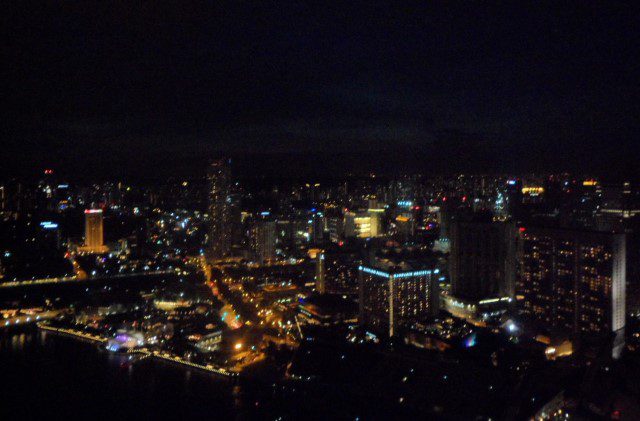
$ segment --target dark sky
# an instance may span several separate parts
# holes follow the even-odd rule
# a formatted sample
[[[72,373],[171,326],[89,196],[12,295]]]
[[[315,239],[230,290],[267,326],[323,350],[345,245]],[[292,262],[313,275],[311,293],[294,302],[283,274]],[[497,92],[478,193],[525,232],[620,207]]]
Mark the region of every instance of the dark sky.
[[[65,172],[122,174],[196,166],[200,160],[222,150],[239,156],[271,153],[316,154],[310,165],[329,163],[382,166],[387,158],[400,168],[415,164],[428,171],[479,171],[560,169],[623,172],[636,168],[639,106],[639,12],[619,2],[548,2],[547,7],[519,2],[497,5],[486,2],[303,2],[233,1],[200,3],[126,2],[51,2],[47,5],[20,1],[2,6],[2,96],[6,105],[2,125],[1,166],[5,174],[28,172],[49,164]],[[341,154],[343,160],[331,161],[332,154]]]

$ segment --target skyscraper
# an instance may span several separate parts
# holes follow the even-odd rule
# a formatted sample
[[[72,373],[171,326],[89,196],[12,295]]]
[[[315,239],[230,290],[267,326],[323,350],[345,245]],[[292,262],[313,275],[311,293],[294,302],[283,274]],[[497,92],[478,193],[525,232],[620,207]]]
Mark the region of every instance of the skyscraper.
[[[209,257],[212,259],[221,259],[229,255],[231,247],[231,220],[230,216],[231,212],[231,187],[230,160],[219,159],[211,162],[208,173],[209,193],[209,215],[210,219],[209,242]]]
[[[523,312],[549,329],[555,329],[570,335],[574,338],[609,337],[614,333],[618,341],[614,343],[614,357],[618,353],[625,324],[626,274],[626,235],[571,229],[541,228],[526,228],[522,234],[521,273],[518,282],[518,294],[524,295]]]
[[[379,222],[378,215],[374,213],[360,212],[361,213],[351,212],[345,212],[344,219],[344,235],[348,238],[369,238],[379,236]]]
[[[316,258],[315,277],[315,288],[318,293],[322,294],[326,294],[326,281],[325,258],[325,254],[323,250],[317,254]]]
[[[451,268],[452,290],[453,295],[472,300],[477,300],[514,295],[516,258],[516,242],[517,236],[514,222],[497,222],[477,216],[470,220],[455,220],[451,228]]]
[[[479,213],[466,217],[460,216],[453,220],[450,233],[451,241],[450,268],[451,284],[451,294],[445,299],[447,311],[454,315],[472,321],[483,322],[506,311],[515,296],[516,255],[517,233],[515,225],[512,221],[493,221],[490,214]]]
[[[410,266],[404,262],[400,265],[386,262],[379,262],[374,266],[359,266],[359,289],[360,323],[362,327],[378,335],[385,337],[392,337],[398,334],[398,330],[420,321],[437,312],[439,296],[437,280],[438,269],[431,265]]]
[[[276,256],[276,222],[272,220],[260,220],[256,222],[253,230],[254,242],[254,248],[256,256],[256,260],[260,263],[270,262],[274,260]]]
[[[107,247],[104,245],[103,230],[103,211],[100,209],[88,209],[84,211],[85,217],[85,239],[84,246],[80,248],[80,251],[91,253],[103,253],[107,251]]]

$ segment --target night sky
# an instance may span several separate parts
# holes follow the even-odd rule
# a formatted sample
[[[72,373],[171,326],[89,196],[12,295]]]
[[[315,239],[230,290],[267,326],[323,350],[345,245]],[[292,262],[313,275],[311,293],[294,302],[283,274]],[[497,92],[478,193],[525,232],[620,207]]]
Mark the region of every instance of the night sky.
[[[2,119],[1,174],[22,175],[51,165],[64,174],[88,176],[135,176],[152,173],[201,172],[201,161],[220,152],[262,163],[265,171],[313,169],[318,174],[343,168],[388,170],[414,168],[424,172],[581,170],[607,175],[637,172],[640,56],[639,11],[617,2],[547,3],[554,8],[516,1],[498,6],[485,2],[388,2],[299,2],[235,1],[196,6],[182,1],[166,7],[165,2],[95,2],[50,2],[48,6],[23,1],[2,5],[2,96],[7,106]]]

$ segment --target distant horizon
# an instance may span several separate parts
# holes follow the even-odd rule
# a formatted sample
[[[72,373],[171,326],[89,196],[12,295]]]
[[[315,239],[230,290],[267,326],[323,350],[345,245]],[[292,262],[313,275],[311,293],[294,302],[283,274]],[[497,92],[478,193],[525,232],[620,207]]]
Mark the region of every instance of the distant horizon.
[[[494,167],[482,167],[482,162],[465,166],[460,157],[454,156],[450,159],[425,149],[410,154],[399,151],[380,150],[348,152],[308,151],[254,152],[221,151],[196,156],[156,155],[141,156],[136,154],[126,157],[108,157],[88,154],[85,159],[79,162],[72,159],[65,161],[32,161],[27,165],[14,162],[0,169],[0,180],[15,178],[33,179],[40,177],[45,169],[54,169],[56,176],[73,181],[99,181],[118,180],[154,182],[176,178],[194,179],[206,176],[206,167],[210,161],[219,157],[231,157],[234,176],[251,179],[264,178],[320,178],[324,179],[341,178],[351,175],[364,176],[370,173],[391,177],[404,175],[447,176],[458,174],[481,175],[498,175],[555,174],[568,173],[580,176],[594,176],[606,181],[615,182],[626,180],[634,181],[640,178],[640,169],[627,170],[630,166],[620,165],[607,165],[603,162],[579,164],[534,166],[498,161]],[[485,157],[485,163],[491,158]]]
[[[566,7],[514,4],[445,3],[409,8],[386,2],[351,3],[342,5],[284,2],[276,8],[250,2],[204,5],[112,5],[92,2],[34,7],[22,4],[7,5],[3,12],[8,44],[3,54],[6,112],[0,132],[0,173],[5,176],[26,174],[50,164],[82,178],[124,177],[153,178],[155,173],[197,173],[202,158],[223,150],[235,155],[290,154],[350,154],[351,160],[312,159],[304,166],[291,162],[291,170],[274,159],[265,172],[332,174],[348,166],[356,170],[446,172],[583,171],[617,179],[637,176],[640,90],[637,78],[640,56],[635,10],[620,4],[577,2]]]

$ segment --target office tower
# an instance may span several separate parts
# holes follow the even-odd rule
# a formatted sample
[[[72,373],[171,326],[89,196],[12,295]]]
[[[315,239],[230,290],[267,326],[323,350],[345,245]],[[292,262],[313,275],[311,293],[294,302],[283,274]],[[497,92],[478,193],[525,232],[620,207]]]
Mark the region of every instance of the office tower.
[[[329,238],[331,242],[335,243],[339,243],[343,239],[344,231],[344,221],[343,217],[336,216],[328,217],[328,224]]]
[[[413,214],[410,212],[404,212],[397,216],[394,221],[395,229],[395,236],[397,240],[403,243],[409,242],[413,239],[415,230],[415,220]]]
[[[490,214],[474,214],[467,217],[461,216],[454,220],[451,226],[451,249],[450,260],[451,294],[447,301],[447,310],[456,316],[479,320],[497,312],[504,311],[515,295],[515,288],[517,231],[514,223],[510,221],[493,221]],[[488,308],[483,308],[485,303],[493,304]],[[496,303],[502,304],[501,309],[497,307]]]
[[[326,281],[325,260],[325,256],[324,251],[317,253],[316,259],[315,282],[315,288],[318,293],[322,294],[326,294]]]
[[[359,289],[360,323],[362,327],[375,334],[385,337],[392,337],[398,334],[401,329],[436,313],[438,306],[439,295],[436,277],[439,272],[434,265],[410,265],[405,263],[398,265],[391,263],[378,261],[374,266],[359,266]]]
[[[323,213],[319,212],[315,209],[312,209],[312,213],[310,217],[311,224],[311,239],[314,244],[321,244],[324,240],[324,234],[325,230],[326,220]]]
[[[453,216],[453,212],[449,203],[445,201],[439,208],[437,212],[437,220],[440,230],[439,238],[442,240],[450,240],[450,227],[452,222]]]
[[[103,253],[108,251],[107,247],[104,245],[103,230],[103,211],[100,209],[88,209],[84,211],[85,217],[85,237],[84,246],[79,250],[88,253]]]
[[[255,223],[253,230],[254,248],[256,259],[260,264],[275,261],[276,253],[276,225],[275,221],[265,220],[260,220]]]
[[[493,222],[488,215],[474,215],[469,219],[459,218],[454,221],[451,227],[451,254],[450,258],[451,266],[452,293],[459,297],[474,300],[514,295],[516,259],[516,247],[517,231],[513,222]]]
[[[522,233],[521,272],[518,282],[518,293],[524,296],[522,307],[523,313],[536,320],[550,330],[558,330],[571,336],[575,339],[589,337],[608,337],[615,332],[614,356],[618,355],[622,344],[625,323],[626,275],[626,235],[622,234],[566,229],[527,227]]]
[[[637,188],[633,188],[630,182],[625,182],[621,185],[609,185],[601,187],[599,201],[599,206],[595,216],[595,223],[598,230],[623,232],[634,224],[634,220],[640,217],[640,192]]]
[[[379,236],[379,218],[376,213],[360,212],[362,213],[350,212],[345,212],[344,217],[344,236],[347,238],[369,238]]]
[[[353,248],[345,245],[341,246],[330,246],[321,252],[322,260],[317,259],[320,253],[316,257],[316,273],[315,271],[316,288],[319,292],[323,290],[328,293],[332,293],[353,296],[357,295],[358,289],[358,268],[362,263],[361,248]]]
[[[276,222],[276,240],[279,245],[283,248],[287,248],[295,246],[294,241],[293,222],[287,219],[283,219],[279,218]]]
[[[229,228],[230,248],[236,245],[241,245],[244,238],[244,234],[242,224],[242,215],[241,204],[242,196],[237,192],[232,192],[229,197],[229,210],[228,214],[229,218]]]
[[[513,218],[517,220],[521,216],[522,206],[522,181],[518,179],[513,178],[506,181],[505,196],[506,194],[506,201],[508,205],[508,212]]]
[[[49,169],[45,170],[42,178],[39,182],[35,194],[35,205],[37,209],[52,211],[55,211],[55,202],[54,198],[55,192],[55,184],[56,186],[53,170]]]
[[[294,246],[298,246],[309,243],[311,238],[311,224],[309,224],[308,216],[301,216],[297,215],[292,220],[293,242]]]
[[[50,221],[44,221],[40,223],[38,233],[38,246],[43,248],[44,250],[59,249],[62,244],[61,240],[61,236],[58,224],[54,222]]]
[[[208,175],[209,191],[209,215],[210,219],[209,242],[209,257],[214,260],[223,258],[229,255],[231,248],[231,234],[232,234],[230,217],[231,209],[231,177],[229,165],[230,161],[221,159],[212,161],[209,167]]]

